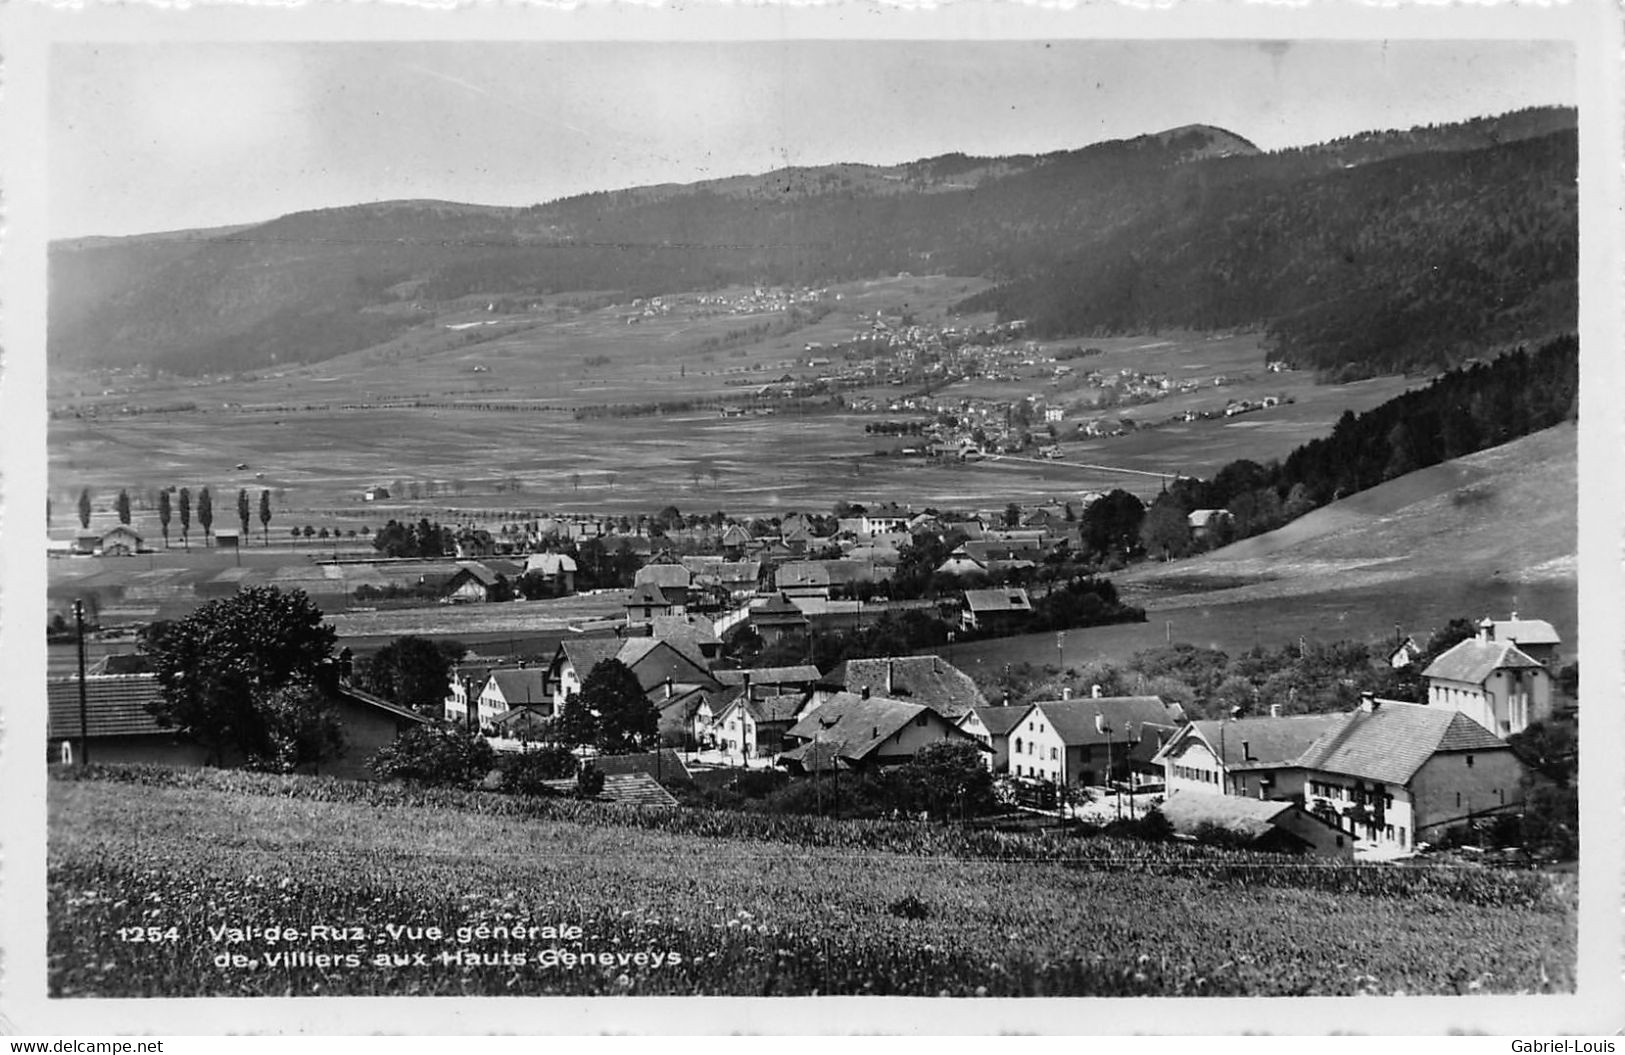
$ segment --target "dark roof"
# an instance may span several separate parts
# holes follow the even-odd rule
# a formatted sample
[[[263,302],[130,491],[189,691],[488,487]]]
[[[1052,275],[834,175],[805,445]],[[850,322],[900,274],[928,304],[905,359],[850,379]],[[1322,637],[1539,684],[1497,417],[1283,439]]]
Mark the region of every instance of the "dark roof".
[[[669,680],[677,684],[715,686],[716,682],[710,675],[702,656],[674,642],[653,638],[634,638],[625,642],[615,657],[632,671],[645,693]]]
[[[560,643],[566,661],[574,668],[579,679],[584,679],[598,663],[616,656],[624,643],[619,638],[594,638],[566,639]]]
[[[644,606],[665,606],[671,603],[667,598],[660,587],[652,583],[645,582],[638,585],[629,592],[625,605],[629,607]]]
[[[804,705],[808,697],[798,694],[777,694],[765,697],[756,697],[753,692],[752,698],[746,703],[747,711],[757,723],[772,723],[792,721]]]
[[[768,625],[806,625],[807,617],[784,593],[776,593],[761,604],[752,606],[749,618],[752,623]]]
[[[974,711],[992,736],[1006,736],[1021,720],[1031,708],[1031,704],[1021,706],[977,706]]]
[[[1224,764],[1233,769],[1262,768],[1294,764],[1319,737],[1330,730],[1341,726],[1349,718],[1346,713],[1270,717],[1250,717],[1230,721],[1202,720],[1191,723],[1191,729],[1207,743],[1216,756],[1222,751]]]
[[[864,698],[850,693],[838,693],[789,729],[789,736],[804,740],[816,740],[839,745],[838,756],[847,760],[862,759],[928,709],[918,704],[879,697]]]
[[[679,755],[669,748],[662,748],[657,751],[620,755],[599,756],[591,759],[595,766],[608,777],[640,773],[667,783],[693,783],[692,776]]]
[[[152,673],[151,663],[146,655],[135,652],[129,653],[110,653],[103,656],[87,669],[87,675],[111,675]]]
[[[958,719],[974,708],[987,706],[987,701],[970,678],[937,655],[870,658],[848,660],[835,667],[821,683],[858,693],[867,688],[871,694],[926,705],[947,718]]]
[[[175,730],[161,727],[146,706],[163,698],[155,674],[131,674],[127,675],[87,676],[85,683],[88,736],[171,735]],[[52,739],[78,737],[82,732],[79,717],[79,680],[75,678],[50,679],[47,683],[48,735]]]
[[[1496,670],[1506,668],[1542,668],[1541,664],[1524,653],[1510,641],[1480,640],[1475,638],[1462,641],[1436,658],[1423,673],[1424,677],[1479,685]]]
[[[746,670],[713,670],[713,676],[724,686],[741,686],[748,675],[753,686],[783,685],[809,685],[819,682],[820,676],[816,666],[806,664],[796,666],[761,668]]]
[[[341,702],[347,702],[383,712],[397,718],[409,720],[421,724],[432,724],[432,720],[420,713],[346,684],[338,687],[337,694]]]
[[[1033,704],[1048,720],[1064,743],[1070,746],[1104,744],[1109,741],[1119,744],[1139,740],[1144,725],[1165,726],[1172,724],[1172,717],[1167,704],[1156,696],[1131,696],[1127,697],[1102,697],[1052,701],[1038,701]],[[1097,718],[1108,731],[1102,732]]]
[[[1405,785],[1431,756],[1440,751],[1474,751],[1510,749],[1509,745],[1462,713],[1446,708],[1384,700],[1371,711],[1360,710],[1346,716],[1345,723],[1328,730],[1305,751],[1299,763],[1304,767],[1390,784]]]
[[[528,668],[512,668],[492,671],[488,683],[493,681],[510,707],[533,703],[540,703],[548,697],[543,688],[545,671],[540,667]]]
[[[458,563],[459,571],[452,576],[453,582],[465,574],[481,584],[488,587],[495,585],[500,576],[491,568],[478,562],[469,561]]]

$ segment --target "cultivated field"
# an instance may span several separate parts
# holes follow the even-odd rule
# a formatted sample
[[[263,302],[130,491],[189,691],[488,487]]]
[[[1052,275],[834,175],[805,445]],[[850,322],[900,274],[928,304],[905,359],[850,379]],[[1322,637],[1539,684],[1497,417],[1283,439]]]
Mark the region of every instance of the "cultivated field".
[[[1571,991],[1575,982],[1575,893],[1562,877],[1458,867],[1335,865],[1112,840],[970,833],[928,824],[835,821],[680,809],[645,811],[563,801],[532,803],[491,794],[422,792],[315,779],[218,772],[119,773],[52,781],[49,791],[49,985],[52,996],[697,994],[708,995],[1321,995]],[[297,938],[230,940],[229,928],[294,928]],[[340,957],[323,965],[272,963],[288,952]],[[538,927],[533,938],[494,937],[479,926]],[[124,927],[156,928],[157,942],[119,940]],[[560,955],[610,957],[565,967]],[[336,936],[310,937],[315,925],[344,929]]]
[[[876,312],[911,312],[921,322],[963,325],[988,320],[947,318],[946,307],[976,289],[976,281],[935,276],[835,286],[831,314],[793,333],[736,341],[709,352],[704,343],[759,324],[782,324],[786,316],[654,317],[628,326],[626,304],[557,310],[494,320],[481,310],[452,313],[393,345],[254,378],[140,383],[123,394],[100,396],[87,378],[55,378],[52,405],[99,403],[112,413],[54,419],[49,432],[50,477],[58,537],[76,530],[72,507],[82,486],[94,491],[97,528],[111,524],[112,499],[121,486],[138,496],[161,486],[212,487],[219,512],[241,487],[274,491],[276,531],[292,523],[349,528],[397,516],[483,516],[506,510],[651,512],[663,506],[744,514],[827,509],[837,497],[988,509],[1119,486],[1149,494],[1156,481],[1067,466],[1004,462],[949,466],[873,455],[886,444],[863,432],[873,415],[822,413],[722,419],[713,412],[575,420],[573,410],[589,405],[741,397],[768,380],[815,377],[803,350],[808,343],[830,344],[866,329]],[[1069,444],[1065,460],[1205,476],[1238,456],[1267,461],[1326,431],[1343,411],[1371,408],[1413,383],[1392,377],[1345,386],[1315,386],[1307,373],[1268,374],[1257,335],[1167,335],[1047,342],[1015,381],[966,381],[941,390],[942,398],[1016,398],[1033,393],[1066,405],[1083,397],[1075,380],[1054,380],[1050,353],[1084,343],[1104,354],[1071,362],[1074,368],[1168,373],[1175,380],[1225,375],[1233,382],[1149,405],[1078,414],[1159,420],[1186,409],[1221,409],[1228,399],[1286,394],[1297,402],[1231,419],[1163,427],[1118,438]],[[526,405],[529,411],[435,407],[340,410],[341,404],[375,404],[395,400]],[[362,504],[362,489],[397,480],[424,484],[422,498]],[[185,402],[196,410],[120,416],[119,404],[170,405]],[[138,530],[157,536],[153,510],[137,509]],[[905,390],[882,387],[871,393],[893,399]]]

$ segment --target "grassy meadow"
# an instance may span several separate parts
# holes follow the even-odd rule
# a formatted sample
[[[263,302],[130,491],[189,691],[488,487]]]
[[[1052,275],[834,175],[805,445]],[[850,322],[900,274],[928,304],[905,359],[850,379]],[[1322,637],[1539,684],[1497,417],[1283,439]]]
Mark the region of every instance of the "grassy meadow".
[[[1007,996],[1444,994],[1572,991],[1576,958],[1575,895],[1570,878],[1463,866],[1340,865],[1108,839],[972,832],[932,825],[614,806],[214,771],[111,769],[56,774],[48,789],[49,992],[56,997],[367,995],[883,995]],[[484,926],[554,927],[518,940],[472,929]],[[331,955],[325,964],[275,962],[283,952]],[[233,943],[225,928],[262,928],[256,937]],[[298,935],[266,942],[263,928],[293,928]],[[311,937],[316,925],[340,929],[338,936]]]

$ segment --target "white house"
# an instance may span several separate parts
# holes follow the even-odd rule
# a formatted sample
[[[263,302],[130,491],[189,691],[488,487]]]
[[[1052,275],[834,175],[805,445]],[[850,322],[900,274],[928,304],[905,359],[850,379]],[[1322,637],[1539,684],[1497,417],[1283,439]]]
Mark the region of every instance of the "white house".
[[[1488,628],[1481,627],[1478,637],[1462,641],[1436,658],[1424,672],[1428,705],[1456,710],[1502,738],[1523,731],[1530,723],[1548,718],[1552,710],[1552,678],[1546,667],[1509,641],[1490,640]]]

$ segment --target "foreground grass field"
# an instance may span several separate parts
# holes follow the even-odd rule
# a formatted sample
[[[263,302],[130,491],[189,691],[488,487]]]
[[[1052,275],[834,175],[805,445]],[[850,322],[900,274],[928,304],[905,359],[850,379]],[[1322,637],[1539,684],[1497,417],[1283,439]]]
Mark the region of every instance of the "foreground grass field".
[[[910,823],[855,822],[673,809],[639,812],[612,806],[219,772],[95,769],[56,775],[49,787],[49,979],[52,996],[654,994],[1173,995],[1537,992],[1573,990],[1576,949],[1574,889],[1558,877],[1470,868],[1336,865],[1113,840],[977,833]],[[535,928],[521,940],[489,928]]]

